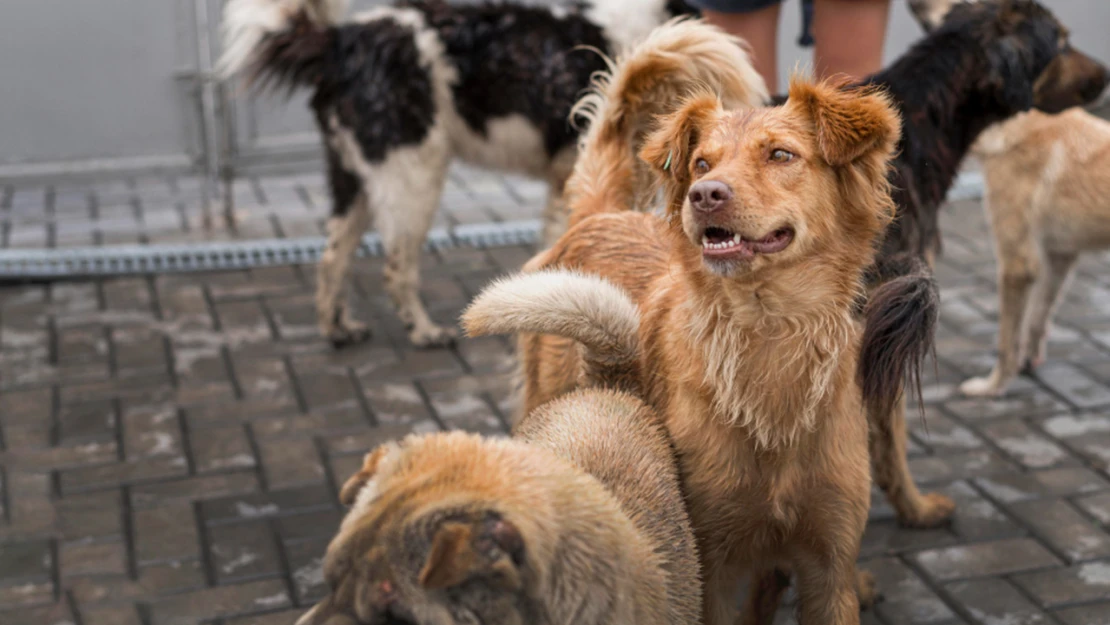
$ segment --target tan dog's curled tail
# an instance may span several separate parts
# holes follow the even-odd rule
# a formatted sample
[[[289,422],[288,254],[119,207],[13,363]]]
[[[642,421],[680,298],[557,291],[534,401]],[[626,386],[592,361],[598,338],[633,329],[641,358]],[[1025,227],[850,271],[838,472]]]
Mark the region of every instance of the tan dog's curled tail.
[[[926,356],[933,345],[939,306],[939,296],[933,272],[924,260],[909,254],[900,254],[877,261],[871,281],[880,285],[870,294],[864,313],[865,320],[858,367],[858,377],[867,411],[874,417],[881,417],[890,413],[903,394],[902,390],[908,379],[921,402],[921,370]]]
[[[611,72],[596,75],[591,91],[576,104],[570,117],[589,128],[579,141],[580,154],[567,187],[571,226],[590,214],[628,209],[646,204],[653,195],[655,187],[646,169],[637,167],[637,154],[644,135],[650,130],[655,117],[670,112],[692,93],[716,93],[727,108],[744,108],[762,106],[769,100],[766,86],[751,64],[743,41],[699,20],[677,18],[652,31],[649,36],[611,66]]]
[[[638,336],[640,319],[639,309],[626,292],[602,278],[575,272],[551,270],[519,274],[497,280],[481,292],[462,315],[461,324],[469,336],[523,333],[549,334],[573,339],[583,346],[584,373],[587,384],[636,390],[635,365],[639,350]]]

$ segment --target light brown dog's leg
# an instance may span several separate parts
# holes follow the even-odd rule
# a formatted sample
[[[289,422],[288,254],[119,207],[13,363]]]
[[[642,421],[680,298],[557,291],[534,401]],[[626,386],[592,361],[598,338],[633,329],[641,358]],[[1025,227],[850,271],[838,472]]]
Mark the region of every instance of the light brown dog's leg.
[[[1046,270],[1034,286],[1027,305],[1026,320],[1022,350],[1021,367],[1032,370],[1044,362],[1048,324],[1059,301],[1061,293],[1068,282],[1079,256],[1075,253],[1061,254],[1047,253],[1046,258]]]
[[[999,252],[1001,267],[999,286],[1000,303],[999,318],[998,361],[989,376],[972,378],[961,384],[960,391],[968,396],[990,396],[1000,394],[1019,371],[1021,351],[1021,330],[1031,287],[1037,279],[1037,262],[1028,257],[1034,250],[1010,251],[1000,248]]]
[[[883,491],[896,512],[899,521],[908,527],[927,528],[936,527],[948,521],[956,505],[951,499],[938,493],[921,494],[914,482],[908,466],[906,446],[905,398],[896,402],[893,412],[888,415],[869,415],[870,427],[869,445],[875,482]]]
[[[740,621],[741,625],[771,625],[781,601],[782,596],[789,587],[790,583],[790,575],[782,570],[772,569],[757,572],[753,575],[750,584],[747,601],[743,610]]]

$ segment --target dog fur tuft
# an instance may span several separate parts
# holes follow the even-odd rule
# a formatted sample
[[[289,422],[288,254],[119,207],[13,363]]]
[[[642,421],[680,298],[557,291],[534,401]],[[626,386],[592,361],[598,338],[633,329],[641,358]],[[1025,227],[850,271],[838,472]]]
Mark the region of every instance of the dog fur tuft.
[[[908,380],[921,403],[921,370],[926,356],[932,349],[939,306],[939,296],[934,276],[926,262],[907,253],[892,257],[882,258],[872,270],[879,274],[875,278],[882,284],[870,294],[864,313],[864,327],[858,364],[858,376],[865,405],[871,415],[889,415],[900,398],[902,385]]]
[[[329,27],[339,22],[346,13],[348,0],[230,0],[224,8],[222,30],[224,52],[217,64],[216,71],[223,79],[245,72],[249,82],[270,81],[293,85],[314,83],[313,76],[320,66],[331,37]]]
[[[634,390],[635,366],[639,350],[638,338],[640,315],[638,308],[625,291],[600,277],[569,271],[540,271],[533,273],[524,273],[498,280],[483,290],[462,315],[462,325],[468,335],[531,333],[561,336],[578,341],[583,347],[584,376],[589,384]]]
[[[636,156],[644,135],[649,131],[655,117],[667,113],[693,92],[717,93],[726,107],[733,108],[761,107],[768,99],[767,87],[752,66],[743,41],[697,19],[677,18],[656,29],[643,41],[615,63],[610,62],[610,71],[595,76],[591,91],[576,103],[571,115],[572,119],[589,125],[579,142],[580,155],[567,187],[569,203],[575,207],[570,220],[571,225],[592,214],[643,205],[654,193],[653,177],[639,170]]]

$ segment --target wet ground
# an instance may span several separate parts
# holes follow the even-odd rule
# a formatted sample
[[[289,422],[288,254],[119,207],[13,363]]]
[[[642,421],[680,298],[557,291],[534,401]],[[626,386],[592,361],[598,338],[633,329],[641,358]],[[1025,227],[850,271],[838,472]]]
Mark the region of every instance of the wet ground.
[[[314,278],[312,266],[0,287],[0,623],[7,625],[289,624],[324,591],[319,559],[341,516],[335,492],[369,446],[414,431],[459,428],[494,434],[506,432],[508,342],[499,338],[462,341],[453,349],[413,351],[381,290],[380,259],[357,263],[354,312],[376,331],[371,343],[336,353],[316,336],[312,298]],[[1057,316],[1046,365],[998,401],[965,400],[952,392],[962,378],[985,371],[992,363],[997,304],[990,240],[977,202],[958,202],[944,211],[945,253],[938,266],[943,302],[936,375],[926,377],[926,419],[912,419],[912,467],[918,482],[956,497],[960,505],[952,527],[928,531],[901,530],[878,496],[864,542],[863,566],[875,572],[886,600],[864,617],[869,624],[951,623],[1096,625],[1110,620],[1110,256],[1085,258]],[[236,186],[239,230],[206,232],[199,225],[197,180],[155,178],[83,185],[0,188],[0,247],[58,247],[244,238],[319,236],[328,209],[321,176],[305,175],[247,180]],[[519,266],[534,250],[509,246],[485,251],[454,249],[425,254],[423,294],[435,318],[449,324],[485,281]],[[535,218],[545,191],[539,184],[460,169],[454,171],[438,226]]]

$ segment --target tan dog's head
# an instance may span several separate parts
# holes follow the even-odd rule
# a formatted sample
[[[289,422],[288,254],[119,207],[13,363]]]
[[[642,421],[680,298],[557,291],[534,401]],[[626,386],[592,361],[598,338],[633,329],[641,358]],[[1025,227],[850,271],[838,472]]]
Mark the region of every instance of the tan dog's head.
[[[535,621],[536,604],[527,595],[530,580],[527,547],[520,528],[498,507],[497,482],[507,479],[486,461],[500,448],[473,435],[454,433],[409,437],[402,442],[383,445],[366,456],[363,468],[345,484],[340,495],[343,503],[352,507],[327,551],[323,569],[331,592],[296,625],[459,625],[477,623],[492,625],[523,625]]]
[[[805,259],[849,256],[852,263],[870,263],[874,240],[891,218],[893,208],[887,180],[888,163],[900,135],[900,119],[886,96],[873,89],[844,89],[838,85],[794,80],[784,107],[727,112],[714,95],[695,96],[678,111],[664,118],[640,154],[664,179],[672,219],[679,215],[684,238],[699,249],[704,267],[714,274],[740,279],[771,267],[790,267]]]

